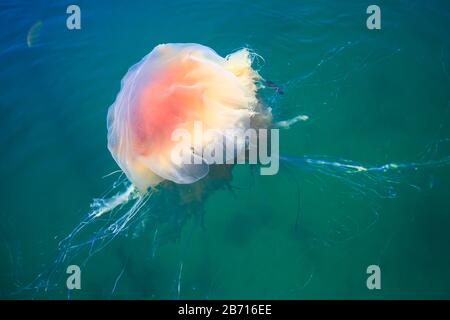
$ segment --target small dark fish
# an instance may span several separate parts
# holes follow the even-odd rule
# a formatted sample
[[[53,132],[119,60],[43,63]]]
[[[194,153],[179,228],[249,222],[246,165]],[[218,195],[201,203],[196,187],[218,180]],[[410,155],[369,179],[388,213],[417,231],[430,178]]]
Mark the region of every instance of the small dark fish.
[[[265,84],[269,87],[273,89],[279,94],[283,95],[284,93],[284,91],[277,85],[273,82],[269,80],[265,80]]]

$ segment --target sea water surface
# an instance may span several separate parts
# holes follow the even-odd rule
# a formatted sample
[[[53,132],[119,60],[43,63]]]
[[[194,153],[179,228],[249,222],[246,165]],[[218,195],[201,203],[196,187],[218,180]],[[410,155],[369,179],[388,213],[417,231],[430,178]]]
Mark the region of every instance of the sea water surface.
[[[450,3],[446,1],[375,1],[381,9],[382,30],[368,30],[366,8],[373,2],[359,0],[271,1],[202,1],[194,0],[146,1],[0,1],[0,298],[145,299],[216,299],[220,298],[311,299],[450,298],[450,167],[444,167],[406,175],[395,199],[380,199],[370,194],[362,198],[341,181],[293,167],[282,168],[276,176],[251,176],[248,166],[237,166],[233,172],[233,193],[226,189],[214,192],[204,204],[204,229],[191,222],[185,225],[179,238],[152,248],[153,233],[142,232],[118,238],[82,267],[82,289],[69,292],[64,289],[66,279],[61,279],[62,290],[23,290],[55,257],[58,244],[81,220],[93,199],[102,195],[114,182],[114,177],[103,177],[118,169],[106,146],[106,114],[120,88],[120,80],[129,68],[160,43],[193,42],[209,46],[223,56],[247,46],[265,59],[257,63],[260,74],[284,90],[284,95],[266,93],[266,103],[272,107],[275,118],[281,120],[301,114],[309,115],[309,120],[280,133],[281,154],[290,156],[325,155],[374,164],[417,161],[420,157],[449,156],[450,144],[436,142],[450,138]],[[367,269],[371,264],[381,267],[381,290],[369,290],[366,285]],[[81,30],[68,30],[66,9],[73,3],[81,8]],[[429,145],[438,147],[426,152]]]

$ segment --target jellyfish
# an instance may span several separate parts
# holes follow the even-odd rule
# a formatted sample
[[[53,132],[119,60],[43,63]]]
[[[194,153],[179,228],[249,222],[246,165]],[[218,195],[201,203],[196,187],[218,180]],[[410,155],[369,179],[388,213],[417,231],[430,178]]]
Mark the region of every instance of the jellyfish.
[[[204,203],[207,198],[217,190],[227,188],[234,193],[231,183],[234,165],[233,158],[247,157],[250,146],[248,138],[243,132],[248,129],[273,129],[288,130],[293,126],[309,119],[308,115],[298,115],[290,119],[274,119],[271,108],[263,100],[259,94],[259,89],[268,88],[279,94],[288,94],[272,81],[265,80],[254,67],[255,60],[261,57],[247,48],[243,48],[223,57],[209,47],[192,43],[159,44],[140,61],[131,67],[121,81],[121,88],[107,115],[107,129],[108,149],[119,167],[120,176],[107,193],[93,201],[91,209],[73,231],[59,242],[58,253],[53,264],[39,275],[29,288],[47,288],[58,283],[63,275],[60,267],[69,264],[84,249],[85,255],[84,263],[121,234],[136,234],[147,225],[153,226],[154,234],[153,250],[163,242],[177,237],[186,221],[193,218],[203,227]],[[320,155],[306,155],[296,156],[280,155],[278,159],[288,167],[293,167],[338,179],[360,194],[390,198],[397,197],[396,187],[400,182],[400,174],[405,171],[449,165],[450,157],[420,160],[415,162],[372,165],[363,164],[356,161]],[[179,144],[174,137],[174,132],[181,129],[195,137],[195,123],[199,121],[210,134],[182,144],[181,152],[192,161],[188,162],[173,162],[173,152]],[[230,145],[233,152],[224,152],[226,162],[219,163],[204,156],[202,149],[229,151]],[[180,261],[177,290],[179,297],[183,261]],[[172,210],[162,210],[168,207]]]
[[[223,58],[210,48],[196,44],[165,44],[158,46],[128,71],[122,82],[122,88],[108,112],[108,147],[113,157],[134,186],[142,192],[166,180],[179,184],[188,184],[196,182],[208,174],[211,163],[202,158],[201,149],[206,148],[215,149],[214,145],[237,137],[238,141],[233,145],[238,155],[245,151],[245,139],[240,135],[236,135],[236,131],[248,129],[253,125],[268,126],[270,119],[270,110],[263,110],[256,96],[257,82],[262,77],[251,67],[252,55],[248,49],[242,49]],[[194,121],[200,122],[205,130],[212,129],[210,137],[195,142],[201,146],[195,146],[192,155],[194,164],[177,164],[170,160],[176,143],[171,138],[174,130],[183,128],[194,137]]]

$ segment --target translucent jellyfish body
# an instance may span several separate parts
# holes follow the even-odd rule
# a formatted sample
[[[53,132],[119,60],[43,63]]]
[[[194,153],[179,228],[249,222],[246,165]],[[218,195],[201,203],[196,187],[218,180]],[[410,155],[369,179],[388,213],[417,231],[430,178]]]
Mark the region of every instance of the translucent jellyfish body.
[[[258,101],[256,96],[257,82],[260,78],[257,72],[252,69],[252,54],[246,49],[242,49],[223,58],[210,48],[197,44],[163,44],[156,47],[138,63],[129,69],[122,81],[120,92],[108,112],[108,147],[114,158],[127,177],[139,190],[144,191],[164,180],[168,180],[181,184],[192,183],[207,175],[210,163],[194,152],[192,156],[201,158],[193,164],[174,163],[171,158],[171,153],[176,143],[171,136],[176,129],[183,129],[193,133],[195,123],[200,122],[205,130],[210,130],[214,132],[213,136],[201,141],[202,147],[207,147],[237,137],[233,130],[245,130],[251,126],[251,119],[258,109]],[[245,139],[237,139],[235,143],[236,153],[243,152],[245,148]]]

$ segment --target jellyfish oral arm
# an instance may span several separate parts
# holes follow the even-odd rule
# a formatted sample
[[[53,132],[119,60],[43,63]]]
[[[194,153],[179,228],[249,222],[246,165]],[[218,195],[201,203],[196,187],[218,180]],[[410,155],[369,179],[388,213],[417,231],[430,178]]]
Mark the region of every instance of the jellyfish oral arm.
[[[124,204],[131,200],[135,199],[137,196],[137,190],[135,186],[131,184],[125,191],[117,194],[108,199],[95,199],[91,206],[94,210],[90,213],[89,217],[97,218],[119,206]]]
[[[276,122],[273,126],[275,128],[285,129],[289,129],[290,127],[298,122],[302,121],[306,121],[310,118],[306,115],[299,115],[297,116],[287,120],[284,120]]]

